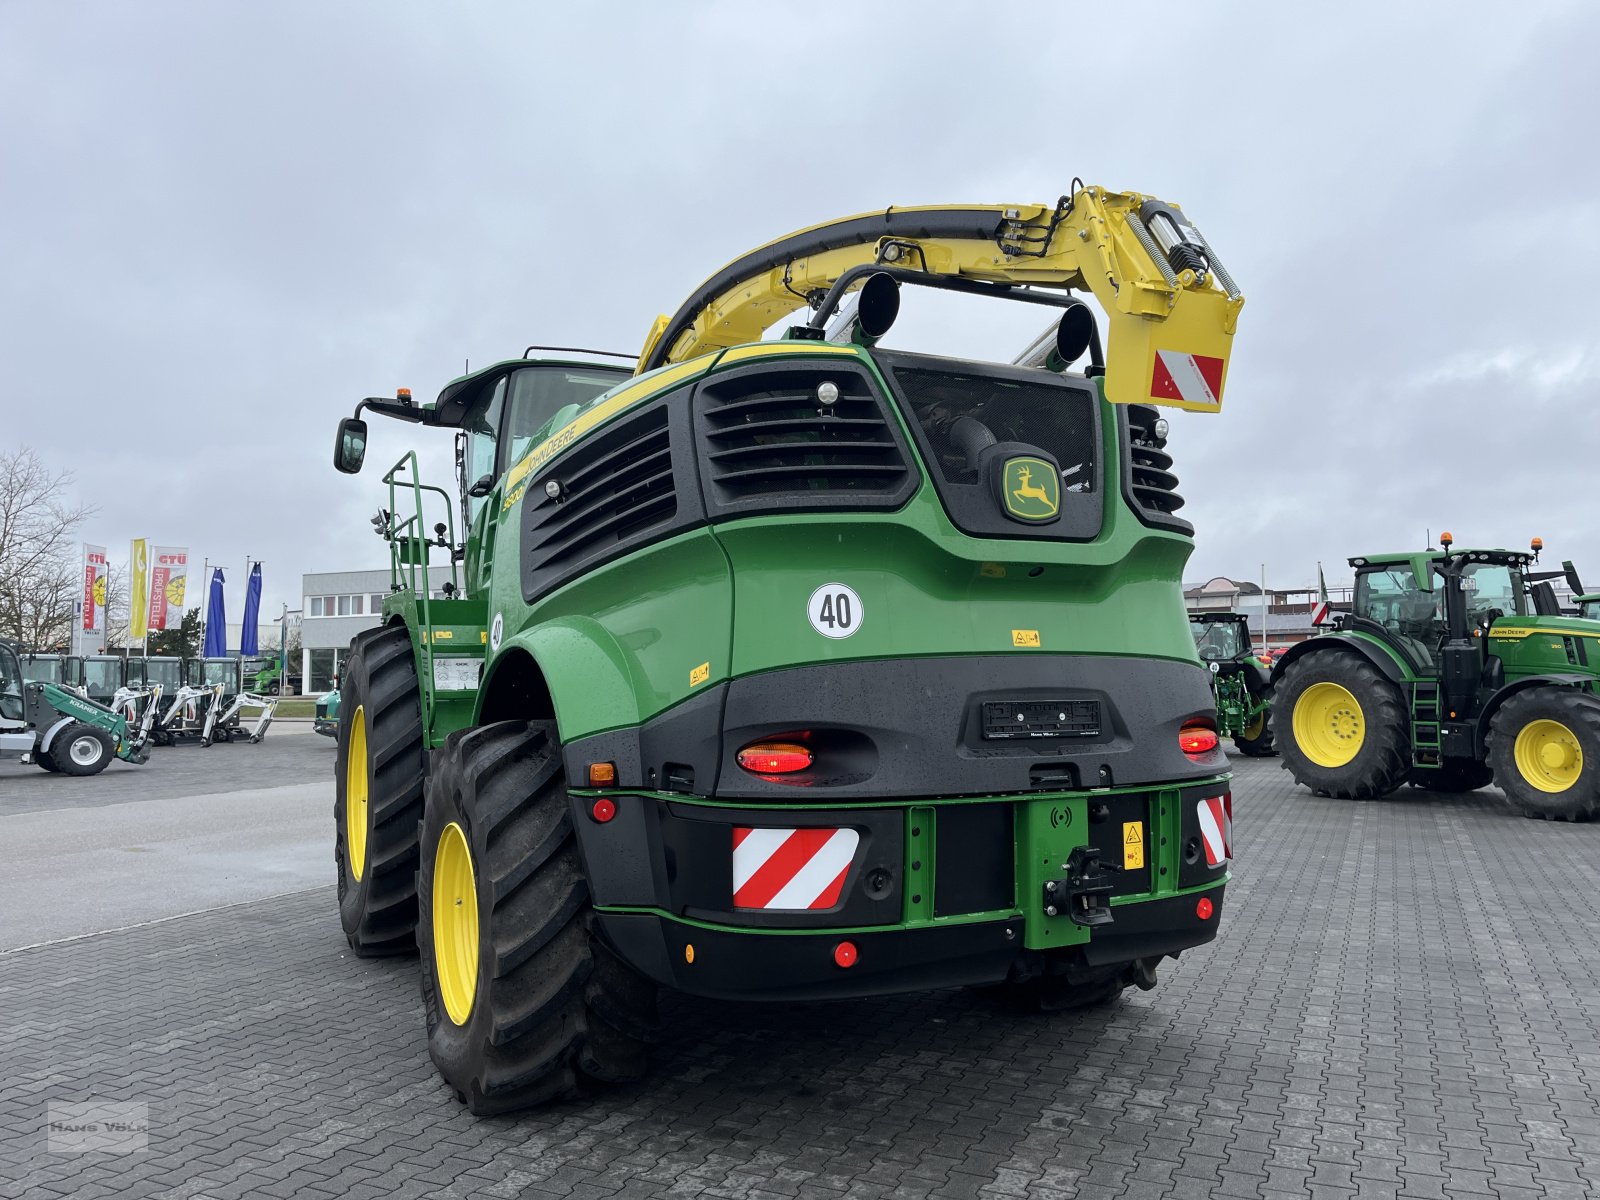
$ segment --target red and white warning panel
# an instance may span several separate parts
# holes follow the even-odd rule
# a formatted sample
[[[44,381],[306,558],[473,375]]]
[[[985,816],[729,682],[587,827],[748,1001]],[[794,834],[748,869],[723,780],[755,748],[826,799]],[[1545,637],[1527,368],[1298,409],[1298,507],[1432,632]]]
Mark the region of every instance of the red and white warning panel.
[[[1197,813],[1208,866],[1215,867],[1230,861],[1232,856],[1231,793],[1205,798],[1197,802]]]
[[[1225,362],[1222,358],[1164,350],[1156,350],[1149,393],[1152,398],[1181,401],[1187,404],[1219,408]]]
[[[850,828],[733,828],[733,907],[738,910],[827,910],[837,905],[859,842],[858,832]]]

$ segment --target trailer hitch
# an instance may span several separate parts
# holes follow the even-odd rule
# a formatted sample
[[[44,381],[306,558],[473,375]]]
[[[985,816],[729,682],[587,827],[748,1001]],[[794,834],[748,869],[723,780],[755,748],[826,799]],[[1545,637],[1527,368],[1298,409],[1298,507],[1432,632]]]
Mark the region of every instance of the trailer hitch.
[[[1065,914],[1076,924],[1090,927],[1111,924],[1114,919],[1109,902],[1113,886],[1111,875],[1118,869],[1105,864],[1100,857],[1101,851],[1096,847],[1080,846],[1072,851],[1063,867],[1066,874],[1064,879],[1046,881],[1043,886],[1044,914],[1049,917]]]

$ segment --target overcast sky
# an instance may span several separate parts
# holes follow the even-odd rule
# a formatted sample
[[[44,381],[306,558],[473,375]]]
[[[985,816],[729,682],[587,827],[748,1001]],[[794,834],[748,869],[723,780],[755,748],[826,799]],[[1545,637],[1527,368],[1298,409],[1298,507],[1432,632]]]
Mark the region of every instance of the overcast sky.
[[[1593,465],[1600,460],[1600,133],[1600,9],[1593,4],[1279,5],[708,4],[156,3],[0,0],[0,439],[77,470],[81,494],[102,510],[83,533],[121,558],[136,535],[230,564],[265,559],[267,616],[298,605],[302,572],[382,565],[387,557],[366,521],[379,502],[378,475],[420,431],[375,420],[368,472],[352,480],[330,469],[332,429],[358,398],[406,386],[429,398],[451,377],[539,342],[637,349],[652,321],[725,261],[792,228],[893,204],[1053,201],[1074,177],[1183,203],[1246,292],[1223,415],[1176,418],[1172,448],[1199,537],[1188,580],[1223,574],[1300,585],[1362,551],[1421,547],[1426,529],[1451,528],[1460,544],[1523,545],[1532,534],[1600,580]],[[1037,311],[908,297],[898,344],[1007,360],[1036,331]],[[441,473],[449,438],[432,435]]]

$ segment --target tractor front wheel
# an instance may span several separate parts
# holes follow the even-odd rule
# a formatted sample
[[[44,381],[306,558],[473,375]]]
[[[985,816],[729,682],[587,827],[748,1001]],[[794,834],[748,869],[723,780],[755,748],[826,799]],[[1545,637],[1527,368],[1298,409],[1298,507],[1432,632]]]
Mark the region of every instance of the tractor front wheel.
[[[656,1027],[656,988],[619,958],[595,931],[587,881],[580,860],[554,724],[507,721],[451,734],[434,756],[421,844],[419,948],[430,1057],[449,1086],[477,1114],[501,1113],[577,1093],[590,1083],[629,1081],[643,1074]]]
[[[1263,708],[1255,717],[1248,721],[1234,739],[1235,748],[1245,755],[1253,757],[1263,757],[1275,755],[1274,736],[1269,719],[1269,709]]]
[[[416,948],[418,839],[423,809],[424,746],[419,685],[409,633],[402,625],[359,633],[345,664],[335,770],[335,852],[341,925],[353,950],[361,957],[410,953]]]
[[[1513,806],[1528,817],[1575,821],[1591,818],[1600,807],[1600,703],[1582,693],[1559,687],[1539,687],[1511,695],[1493,715],[1488,742],[1488,756],[1494,779]]]
[[[82,722],[76,722],[61,731],[54,740],[50,755],[56,771],[73,776],[89,776],[104,770],[115,755],[115,740],[104,731]]]
[[[1353,799],[1367,799],[1394,793],[1406,779],[1411,767],[1409,718],[1400,690],[1363,658],[1354,653],[1328,650],[1306,654],[1290,663],[1275,688],[1271,724],[1279,736],[1278,745],[1284,764],[1298,783],[1317,794]]]

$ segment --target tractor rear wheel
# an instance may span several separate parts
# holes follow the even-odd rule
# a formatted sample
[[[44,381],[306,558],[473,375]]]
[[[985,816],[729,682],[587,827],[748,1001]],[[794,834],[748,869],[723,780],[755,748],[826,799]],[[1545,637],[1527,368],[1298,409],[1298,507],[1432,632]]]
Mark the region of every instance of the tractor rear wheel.
[[[361,632],[354,641],[344,668],[339,736],[336,749],[335,851],[341,924],[353,951],[362,956],[411,953],[415,948],[417,917],[416,875],[420,823],[422,818],[425,757],[420,694],[410,635],[403,625]]]
[[[1234,747],[1247,756],[1256,757],[1270,756],[1275,754],[1274,735],[1270,722],[1268,709],[1263,709],[1255,718],[1245,724],[1243,728],[1234,738]]]
[[[1400,690],[1367,661],[1353,653],[1325,650],[1306,654],[1290,663],[1275,689],[1271,725],[1280,736],[1277,747],[1294,780],[1314,793],[1352,799],[1368,799],[1393,793],[1405,781],[1411,767],[1409,718]]]
[[[1600,807],[1600,703],[1579,692],[1554,686],[1533,688],[1510,696],[1493,715],[1488,743],[1488,756],[1494,779],[1512,804],[1526,816],[1575,821],[1591,818]]]
[[[559,746],[552,723],[509,721],[453,733],[435,754],[422,837],[419,880],[422,917],[418,931],[430,1056],[449,1087],[478,1115],[505,1112],[576,1093],[590,1083],[630,1081],[643,1074],[656,1028],[656,988],[615,955],[595,930],[587,881],[580,861]]]
[[[82,722],[75,722],[61,731],[53,741],[53,749],[50,754],[56,768],[61,773],[73,776],[89,776],[102,771],[115,756],[115,740],[104,731]]]
[[[1408,783],[1415,788],[1442,793],[1460,794],[1478,790],[1492,782],[1492,772],[1486,764],[1466,759],[1447,759],[1438,768],[1414,768],[1408,777]]]

